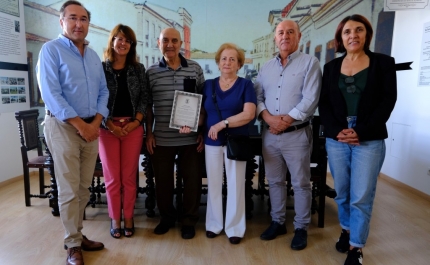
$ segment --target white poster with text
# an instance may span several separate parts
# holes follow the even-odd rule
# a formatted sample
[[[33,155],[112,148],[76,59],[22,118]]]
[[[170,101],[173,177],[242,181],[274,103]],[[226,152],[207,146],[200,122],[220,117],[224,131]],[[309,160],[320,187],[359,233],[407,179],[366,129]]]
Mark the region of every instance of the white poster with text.
[[[418,86],[430,86],[430,22],[426,22],[423,27],[422,42],[420,53],[420,64],[418,82]]]

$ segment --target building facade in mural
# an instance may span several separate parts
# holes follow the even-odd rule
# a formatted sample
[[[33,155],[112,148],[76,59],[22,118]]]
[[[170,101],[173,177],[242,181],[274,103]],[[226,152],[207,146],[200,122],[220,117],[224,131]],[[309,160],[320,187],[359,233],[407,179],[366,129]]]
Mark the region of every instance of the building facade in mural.
[[[384,0],[265,0],[271,6],[257,16],[241,24],[237,23],[238,16],[225,16],[224,5],[212,5],[211,10],[206,10],[213,0],[202,1],[200,6],[196,7],[193,0],[184,0],[180,1],[168,0],[159,1],[155,0],[142,1],[114,0],[81,0],[86,8],[92,12],[90,28],[87,38],[90,42],[90,47],[96,51],[101,58],[111,29],[119,23],[132,27],[136,34],[137,40],[137,52],[139,61],[147,67],[159,61],[161,56],[157,44],[157,40],[162,29],[169,27],[174,27],[180,32],[183,42],[181,53],[187,58],[191,58],[199,62],[205,73],[207,79],[218,76],[219,72],[213,55],[217,50],[209,50],[205,47],[194,47],[191,40],[200,41],[218,46],[225,42],[230,42],[233,37],[239,35],[238,29],[253,28],[251,34],[240,38],[241,43],[236,43],[246,51],[247,61],[239,73],[240,76],[252,79],[264,63],[276,55],[277,51],[274,41],[274,31],[278,23],[286,19],[292,19],[298,23],[302,32],[300,48],[303,52],[316,56],[320,61],[321,67],[335,57],[333,39],[335,30],[340,20],[346,16],[356,13],[366,16],[372,23],[374,30],[374,36],[370,48],[375,51],[390,54],[391,50],[391,41],[394,22],[394,12],[383,12]],[[61,31],[58,19],[59,15],[59,10],[64,1],[52,0],[33,0],[24,2],[24,9],[26,24],[26,39],[28,54],[30,98],[30,106],[43,106],[34,74],[34,68],[40,49],[45,42],[56,38]],[[229,27],[222,30],[222,35],[212,34],[213,28],[218,26],[221,20],[228,20]],[[243,12],[255,9],[252,1],[244,0],[236,0],[242,2]],[[267,30],[255,31],[255,26],[267,23]],[[202,13],[217,17],[211,20],[203,20]],[[201,36],[191,35],[193,29],[199,30]],[[197,22],[194,18],[201,18]],[[193,14],[187,10],[193,10]],[[172,6],[183,6],[176,8]]]
[[[192,17],[185,8],[180,8],[176,11],[149,3],[138,4],[124,0],[105,0],[102,5],[99,0],[86,0],[82,2],[88,10],[93,11],[89,32],[87,38],[90,42],[90,47],[96,51],[100,58],[103,58],[103,50],[106,45],[110,30],[119,23],[132,27],[136,34],[137,40],[137,49],[138,60],[147,67],[159,61],[160,57],[157,41],[161,30],[168,27],[174,27],[180,32],[184,43],[180,52],[189,59],[191,55],[191,37]],[[30,88],[30,106],[42,106],[44,105],[41,99],[34,72],[34,67],[38,57],[39,52],[43,44],[50,40],[57,38],[61,31],[58,19],[59,17],[59,10],[64,1],[58,1],[43,0],[39,1],[24,1],[24,9],[26,21],[26,37],[28,56]],[[117,10],[121,10],[120,14]]]
[[[316,56],[320,60],[321,67],[329,61],[335,58],[334,45],[334,35],[337,25],[345,16],[357,13],[362,15],[368,18],[375,30],[373,39],[369,48],[373,51],[387,54],[391,54],[391,49],[392,35],[394,23],[394,12],[383,12],[384,6],[384,0],[352,0],[348,1],[336,0],[292,0],[287,3],[286,6],[281,9],[269,11],[268,22],[273,30],[268,34],[253,40],[254,47],[252,57],[254,60],[254,68],[259,70],[262,64],[275,56],[277,52],[274,42],[274,31],[279,22],[288,19],[296,21],[300,27],[302,34],[299,48],[302,52]]]

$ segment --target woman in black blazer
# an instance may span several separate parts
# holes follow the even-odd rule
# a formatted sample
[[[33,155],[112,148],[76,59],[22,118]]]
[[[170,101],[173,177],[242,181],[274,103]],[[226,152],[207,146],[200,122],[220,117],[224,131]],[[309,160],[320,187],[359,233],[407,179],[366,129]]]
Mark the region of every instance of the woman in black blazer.
[[[397,94],[395,65],[394,58],[386,55],[370,52],[369,47],[373,33],[371,25],[367,19],[360,15],[354,15],[344,18],[339,24],[335,34],[335,41],[336,51],[344,55],[331,61],[324,66],[322,87],[319,105],[319,112],[327,139],[326,145],[331,173],[334,179],[335,189],[337,193],[335,200],[338,205],[338,215],[342,230],[339,240],[336,244],[336,249],[341,252],[349,252],[345,264],[362,264],[363,255],[362,250],[368,237],[369,227],[376,187],[377,178],[381,169],[385,156],[385,140],[388,136],[386,124],[395,105]]]

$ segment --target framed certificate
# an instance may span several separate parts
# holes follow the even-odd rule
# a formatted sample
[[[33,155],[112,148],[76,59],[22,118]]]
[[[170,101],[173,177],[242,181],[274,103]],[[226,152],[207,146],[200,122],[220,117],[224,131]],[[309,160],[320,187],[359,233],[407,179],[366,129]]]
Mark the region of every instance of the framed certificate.
[[[172,128],[179,129],[184,126],[190,127],[191,131],[197,132],[200,112],[202,100],[202,95],[198,94],[181,91],[176,90],[175,92],[170,121],[169,127]]]

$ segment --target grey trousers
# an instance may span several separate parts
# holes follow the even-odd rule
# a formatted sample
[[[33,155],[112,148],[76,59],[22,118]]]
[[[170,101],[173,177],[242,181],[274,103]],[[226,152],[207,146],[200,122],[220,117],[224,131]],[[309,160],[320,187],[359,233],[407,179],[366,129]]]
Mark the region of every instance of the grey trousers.
[[[76,129],[71,125],[60,121],[54,117],[45,116],[45,124],[44,131],[46,142],[54,160],[54,167],[58,191],[58,201],[61,220],[65,229],[64,243],[68,248],[81,246],[82,239],[83,215],[85,208],[89,200],[89,190],[92,180],[98,153],[98,140],[88,143],[79,136]]]
[[[286,179],[287,167],[291,174],[291,182],[294,192],[294,209],[296,214],[294,220],[294,225],[295,229],[299,228],[307,230],[310,220],[311,201],[312,197],[310,178],[310,154],[312,146],[312,131],[310,126],[295,131],[276,135],[272,134],[266,129],[263,130],[263,146],[262,150],[265,166],[266,176],[269,186],[269,192],[271,203],[271,212],[272,220],[282,224],[285,222],[286,210]]]

